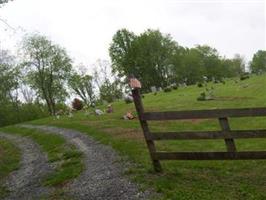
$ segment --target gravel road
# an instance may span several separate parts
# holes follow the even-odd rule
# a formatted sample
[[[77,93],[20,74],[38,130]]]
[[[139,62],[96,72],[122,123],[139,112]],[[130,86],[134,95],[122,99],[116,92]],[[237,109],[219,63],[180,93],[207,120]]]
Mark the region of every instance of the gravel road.
[[[9,200],[24,200],[39,199],[44,196],[50,193],[50,189],[45,187],[41,187],[41,180],[44,175],[50,173],[52,169],[48,164],[46,155],[42,153],[38,145],[36,144],[30,139],[26,137],[22,137],[12,134],[1,133],[0,134],[0,138],[3,138],[9,140],[19,148],[21,152],[21,158],[20,165],[19,169],[14,171],[4,180],[3,184],[7,187],[10,192],[9,196],[4,199]]]
[[[80,176],[65,186],[65,191],[69,191],[69,195],[71,195],[74,199],[85,200],[138,200],[147,199],[152,194],[149,192],[143,192],[139,191],[137,185],[133,183],[125,177],[123,175],[123,166],[119,162],[119,157],[111,147],[101,144],[97,142],[87,135],[83,133],[73,130],[54,127],[48,126],[41,126],[25,125],[22,127],[31,128],[35,128],[44,131],[60,135],[64,137],[68,142],[75,145],[79,150],[83,152],[85,156],[84,160],[86,168]]]

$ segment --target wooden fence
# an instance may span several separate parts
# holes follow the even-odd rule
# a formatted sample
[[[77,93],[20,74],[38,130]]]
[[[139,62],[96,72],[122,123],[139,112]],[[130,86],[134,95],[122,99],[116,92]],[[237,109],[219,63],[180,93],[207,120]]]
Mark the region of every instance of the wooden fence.
[[[200,110],[159,112],[144,112],[144,110],[140,93],[140,89],[137,88],[132,90],[133,98],[140,122],[153,164],[155,171],[162,171],[160,160],[236,160],[259,159],[266,159],[266,151],[246,151],[238,152],[234,140],[238,138],[266,138],[266,130],[231,130],[228,119],[229,118],[266,116],[266,108],[255,108],[233,109]],[[155,147],[154,140],[194,140],[196,139],[224,139],[227,148],[227,152],[158,152]],[[152,120],[172,120],[195,119],[211,119],[213,118],[218,119],[221,127],[221,131],[198,131],[176,132],[150,132],[147,121]]]

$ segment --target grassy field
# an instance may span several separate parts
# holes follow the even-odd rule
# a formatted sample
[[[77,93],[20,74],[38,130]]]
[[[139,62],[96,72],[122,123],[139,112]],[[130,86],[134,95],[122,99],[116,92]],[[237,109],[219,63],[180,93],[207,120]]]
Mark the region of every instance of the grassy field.
[[[59,186],[72,179],[78,176],[82,172],[83,168],[82,157],[82,153],[77,150],[74,146],[67,144],[65,140],[60,136],[52,134],[45,134],[42,132],[34,129],[30,129],[19,127],[14,126],[11,126],[0,129],[4,132],[8,133],[17,134],[21,136],[25,136],[29,137],[34,140],[38,144],[39,144],[44,152],[47,153],[49,162],[55,165],[55,171],[48,175],[43,181],[43,185],[55,186]]]
[[[125,160],[131,161],[132,165],[127,168],[127,173],[132,179],[141,184],[143,188],[151,188],[160,193],[162,199],[250,199],[266,199],[266,161],[168,161],[162,162],[164,172],[160,174],[154,173],[140,127],[138,120],[126,121],[120,118],[128,111],[135,111],[134,104],[126,104],[122,101],[113,103],[114,113],[100,116],[91,115],[87,116],[84,112],[79,112],[75,113],[73,118],[63,117],[57,120],[51,118],[47,118],[30,122],[34,124],[45,124],[79,130],[91,136],[105,144],[111,145]],[[214,86],[214,92],[215,100],[209,101],[199,101],[195,100],[204,89],[196,86],[192,86],[184,88],[180,88],[169,93],[160,92],[156,95],[152,94],[146,94],[143,100],[146,111],[189,110],[198,109],[234,108],[257,107],[266,107],[266,75],[254,76],[247,80],[243,81],[227,80],[225,84],[217,84],[209,83],[208,87]],[[172,141],[156,142],[157,149],[163,151],[225,151],[225,145],[223,140],[199,140],[195,141]],[[155,122],[150,123],[151,130],[162,131],[187,130],[219,130],[219,125],[217,120],[183,120],[181,121]],[[231,129],[266,129],[266,118],[252,118],[230,119]],[[266,150],[266,139],[243,139],[241,140],[236,140],[237,150]]]
[[[0,139],[0,180],[3,180],[8,174],[14,170],[18,169],[19,165],[20,157],[20,153],[18,149],[13,144],[8,141],[4,139]],[[8,192],[4,186],[1,186],[1,181],[0,184],[0,199],[4,197]]]

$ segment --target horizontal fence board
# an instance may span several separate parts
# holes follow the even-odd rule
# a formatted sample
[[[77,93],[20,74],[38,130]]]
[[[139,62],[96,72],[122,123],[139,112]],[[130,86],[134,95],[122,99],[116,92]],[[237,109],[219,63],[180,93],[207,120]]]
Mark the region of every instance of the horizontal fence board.
[[[244,152],[158,152],[154,153],[153,157],[156,159],[161,160],[245,160],[262,159],[266,159],[266,151],[248,151]]]
[[[225,132],[221,131],[200,131],[174,132],[153,132],[149,133],[149,138],[147,139],[154,140],[183,140],[204,139],[220,139],[235,138],[233,139],[240,138],[246,139],[251,138],[266,138],[266,130],[236,130],[232,131]]]
[[[232,109],[224,109],[206,110],[202,110],[182,111],[178,111],[158,112],[147,112],[143,113],[142,118],[142,120],[171,120],[192,119],[206,119],[217,118],[236,117],[240,117],[261,116],[266,116],[266,108],[264,107],[262,108],[252,108]]]

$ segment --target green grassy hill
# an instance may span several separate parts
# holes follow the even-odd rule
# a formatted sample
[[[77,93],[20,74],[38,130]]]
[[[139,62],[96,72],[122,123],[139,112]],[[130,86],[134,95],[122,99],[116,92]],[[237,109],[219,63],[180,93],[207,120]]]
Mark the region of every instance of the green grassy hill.
[[[133,163],[127,167],[126,173],[134,180],[139,183],[145,188],[151,188],[162,194],[161,199],[256,199],[266,199],[266,161],[167,161],[161,162],[164,172],[160,174],[154,173],[140,127],[138,119],[127,121],[120,118],[128,111],[135,111],[134,105],[120,101],[113,103],[114,113],[97,116],[93,114],[87,115],[84,111],[75,113],[73,119],[66,116],[59,119],[47,118],[30,122],[33,124],[43,124],[75,129],[83,132],[106,144],[110,145],[127,161]],[[196,86],[183,87],[168,93],[160,92],[156,95],[152,94],[145,94],[143,101],[146,112],[147,111],[186,110],[228,108],[266,107],[266,75],[262,76],[253,76],[249,79],[243,81],[227,80],[225,84],[220,83],[218,84],[209,83],[207,87],[214,87],[214,100],[206,101],[196,101],[197,97],[205,90]],[[225,145],[223,140],[199,140],[195,141],[164,141],[156,142],[157,149],[163,151],[226,151]],[[219,130],[219,124],[217,120],[182,120],[180,121],[156,122],[150,122],[151,130],[162,131],[189,130]],[[266,118],[260,117],[252,118],[230,119],[231,129],[266,129]],[[240,140],[236,140],[237,150],[266,150],[266,139],[244,139]]]

